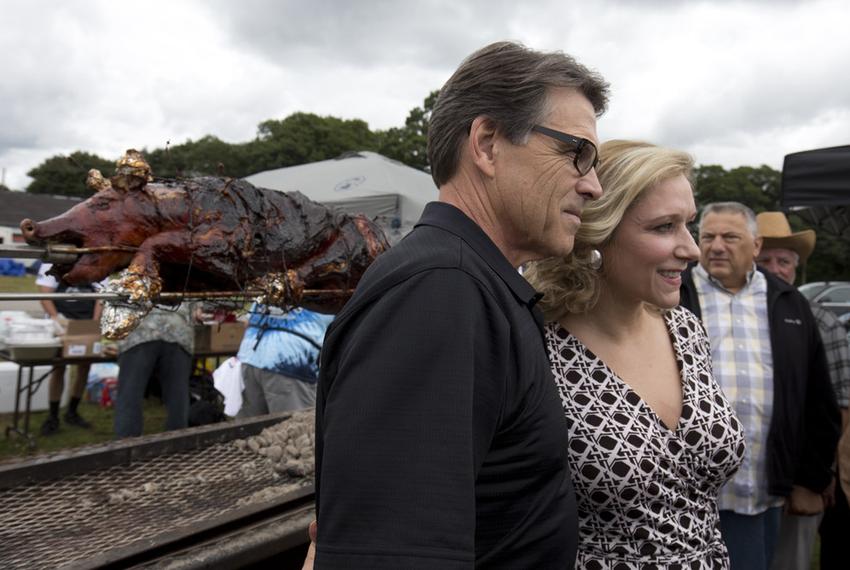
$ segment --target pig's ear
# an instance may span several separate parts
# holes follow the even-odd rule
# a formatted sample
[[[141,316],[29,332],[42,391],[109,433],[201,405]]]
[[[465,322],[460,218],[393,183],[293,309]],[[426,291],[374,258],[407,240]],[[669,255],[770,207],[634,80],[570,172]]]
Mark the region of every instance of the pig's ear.
[[[153,180],[151,168],[144,158],[141,153],[133,149],[127,150],[122,158],[118,160],[116,167],[116,174],[111,178],[112,186],[120,190],[135,190],[141,188]]]
[[[88,188],[95,192],[100,192],[108,190],[112,188],[110,181],[104,178],[101,172],[96,169],[89,170],[86,182]]]

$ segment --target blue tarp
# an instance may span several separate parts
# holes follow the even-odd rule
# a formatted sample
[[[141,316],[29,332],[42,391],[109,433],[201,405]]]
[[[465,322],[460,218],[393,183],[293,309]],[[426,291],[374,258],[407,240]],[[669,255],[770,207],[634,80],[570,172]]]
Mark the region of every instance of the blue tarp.
[[[22,276],[26,274],[26,268],[24,264],[8,259],[0,258],[0,275],[5,276]]]

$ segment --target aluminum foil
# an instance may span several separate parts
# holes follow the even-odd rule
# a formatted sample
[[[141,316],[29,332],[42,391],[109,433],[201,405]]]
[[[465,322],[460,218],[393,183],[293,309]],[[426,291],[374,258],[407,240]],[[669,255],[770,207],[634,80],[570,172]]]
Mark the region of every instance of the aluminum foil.
[[[252,287],[263,291],[263,294],[255,298],[256,302],[285,309],[300,305],[302,301],[304,287],[294,270],[289,270],[284,273],[270,273],[255,280]]]
[[[121,272],[117,279],[110,279],[105,289],[106,292],[122,294],[126,296],[126,300],[120,301],[107,301],[104,305],[101,317],[101,328],[103,336],[111,340],[119,340],[124,338],[139,325],[141,321],[150,311],[154,307],[151,298],[152,294],[158,293],[161,286],[157,279],[143,275],[131,268]]]

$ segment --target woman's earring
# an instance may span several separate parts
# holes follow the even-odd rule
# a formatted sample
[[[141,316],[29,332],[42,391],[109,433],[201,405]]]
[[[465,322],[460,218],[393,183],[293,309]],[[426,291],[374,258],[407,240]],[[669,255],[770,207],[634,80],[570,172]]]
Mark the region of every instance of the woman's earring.
[[[602,268],[603,261],[601,252],[597,249],[591,249],[589,259],[589,264],[591,268],[598,271]]]

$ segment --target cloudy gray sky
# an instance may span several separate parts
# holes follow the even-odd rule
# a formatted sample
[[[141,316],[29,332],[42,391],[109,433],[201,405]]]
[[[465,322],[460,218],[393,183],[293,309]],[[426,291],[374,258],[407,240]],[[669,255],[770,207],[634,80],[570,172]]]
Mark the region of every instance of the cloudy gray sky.
[[[464,56],[491,41],[514,38],[536,49],[565,51],[603,74],[612,84],[612,105],[599,124],[600,138],[639,138],[691,151],[699,164],[770,166],[780,169],[785,153],[850,143],[850,2],[839,0],[688,1],[644,0],[529,1],[481,0],[335,0],[152,0],[132,2],[121,0],[0,0],[0,162],[7,186],[22,190],[29,182],[26,172],[51,156],[82,149],[112,159],[131,147],[162,147],[211,134],[232,143],[253,139],[259,122],[299,111],[366,120],[373,129],[401,126],[410,108],[421,105],[427,93],[440,87]]]

